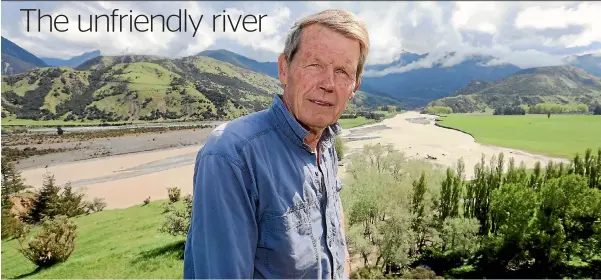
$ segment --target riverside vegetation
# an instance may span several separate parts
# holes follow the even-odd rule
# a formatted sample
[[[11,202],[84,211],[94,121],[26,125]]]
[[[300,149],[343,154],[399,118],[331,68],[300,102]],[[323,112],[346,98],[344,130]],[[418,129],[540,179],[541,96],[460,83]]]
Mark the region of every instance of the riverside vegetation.
[[[362,152],[345,157],[348,167],[341,196],[347,221],[345,229],[351,255],[361,260],[352,267],[352,278],[484,278],[496,277],[559,278],[601,278],[601,152],[601,148],[595,153],[590,149],[575,156],[569,164],[537,165],[531,172],[510,158],[507,164],[503,153],[475,165],[475,178],[469,179],[463,175],[466,167],[460,159],[455,168],[440,169],[423,160],[408,158],[390,146],[366,145]],[[51,250],[68,253],[64,259],[49,266],[41,262],[23,262],[26,254],[18,250],[20,242],[36,231],[23,231],[11,234],[3,216],[2,277],[71,278],[112,278],[116,277],[169,278],[182,278],[184,241],[189,225],[192,198],[189,194],[182,201],[180,191],[174,187],[167,190],[169,199],[145,203],[131,208],[98,212],[76,210],[72,212],[61,209],[81,209],[64,202],[41,213],[55,213],[54,219],[46,219],[46,226],[38,230],[37,240],[44,240],[56,233],[61,236]],[[24,189],[16,169],[3,174],[3,188],[11,188],[8,193]],[[70,201],[51,191],[54,201]],[[78,213],[69,217],[57,215],[60,213]],[[40,250],[31,244],[28,250]],[[46,186],[52,185],[52,180],[47,180]]]

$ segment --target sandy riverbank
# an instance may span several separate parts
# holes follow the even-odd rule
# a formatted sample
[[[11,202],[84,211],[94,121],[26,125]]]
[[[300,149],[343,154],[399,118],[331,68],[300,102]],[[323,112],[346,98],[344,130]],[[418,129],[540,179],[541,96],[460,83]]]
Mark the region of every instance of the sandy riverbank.
[[[128,207],[141,204],[148,196],[153,200],[167,198],[167,188],[176,186],[182,189],[182,195],[192,193],[192,182],[194,159],[202,143],[197,143],[184,147],[114,156],[81,161],[28,169],[24,170],[22,174],[28,184],[38,187],[42,185],[43,175],[47,172],[54,174],[57,183],[62,185],[70,181],[74,187],[86,192],[87,198],[102,197],[107,203],[107,209]],[[434,121],[435,116],[421,115],[416,112],[403,113],[379,123],[344,131],[343,136],[348,137],[347,144],[349,152],[358,151],[366,144],[372,143],[392,144],[408,156],[425,158],[429,155],[436,158],[432,163],[449,166],[453,166],[459,158],[464,157],[467,176],[473,176],[473,167],[484,153],[488,159],[502,151],[506,157],[514,157],[518,164],[521,160],[530,168],[538,161],[545,164],[550,160],[560,160],[509,149],[478,144],[468,134],[435,126]],[[206,136],[207,131],[198,131],[195,136],[201,139]]]
[[[439,127],[435,125],[436,116],[421,114],[417,112],[406,112],[376,124],[346,131],[343,136],[354,138],[369,138],[364,140],[353,140],[348,142],[347,146],[350,153],[359,151],[364,145],[380,143],[384,145],[391,144],[397,149],[403,151],[407,157],[412,157],[426,159],[430,156],[437,159],[428,159],[431,163],[454,167],[459,159],[463,158],[466,168],[466,177],[471,178],[474,172],[473,168],[480,160],[484,153],[487,164],[493,155],[504,154],[506,165],[510,157],[513,157],[518,167],[521,161],[529,168],[533,167],[538,160],[544,166],[551,160],[558,162],[569,162],[564,159],[544,156],[513,149],[486,145],[475,142],[474,138],[468,134],[455,130]]]

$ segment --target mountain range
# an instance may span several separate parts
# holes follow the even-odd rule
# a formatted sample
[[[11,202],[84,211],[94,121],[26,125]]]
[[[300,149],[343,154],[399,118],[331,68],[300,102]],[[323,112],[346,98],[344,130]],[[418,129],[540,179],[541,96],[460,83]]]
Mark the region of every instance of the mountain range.
[[[64,59],[44,57],[40,58],[48,65],[51,66],[67,66],[72,67],[74,68],[91,59],[97,57],[101,55],[101,53],[98,49],[93,51],[87,52],[82,54],[78,56],[73,57],[69,59]]]
[[[2,116],[13,115],[26,118],[88,118],[101,116],[109,119],[182,118],[227,118],[265,107],[270,93],[279,89],[276,62],[260,62],[224,49],[204,51],[196,55],[175,59],[165,57],[138,55],[102,56],[100,51],[88,52],[69,59],[39,58],[3,37],[2,42],[2,72],[3,76],[2,97]],[[552,100],[548,96],[576,95],[562,91],[572,85],[585,88],[595,75],[601,76],[601,56],[587,55],[566,57],[564,62],[572,68],[543,68],[523,69],[511,64],[490,64],[494,57],[477,55],[461,59],[453,51],[434,61],[429,54],[419,54],[403,51],[397,60],[386,64],[366,65],[361,89],[350,108],[374,108],[380,105],[392,104],[408,109],[419,108],[436,104],[450,104],[448,100],[471,98],[479,94],[488,96],[493,95],[492,86],[516,89],[516,84],[529,87],[516,92],[496,92],[504,95],[547,96],[539,99],[530,99],[531,103],[537,100]],[[524,82],[511,76],[537,80],[567,80],[565,88],[554,82],[545,83],[549,86],[543,89],[537,82]],[[493,105],[483,99],[477,99],[477,108]],[[530,94],[530,89],[534,91],[546,90],[544,94]],[[173,92],[181,92],[179,97],[166,97]],[[205,106],[197,104],[204,102]]]

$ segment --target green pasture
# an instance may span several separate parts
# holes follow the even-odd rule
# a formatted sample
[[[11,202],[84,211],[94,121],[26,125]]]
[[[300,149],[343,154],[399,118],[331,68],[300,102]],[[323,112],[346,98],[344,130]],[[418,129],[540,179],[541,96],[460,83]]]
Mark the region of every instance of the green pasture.
[[[601,116],[589,115],[553,115],[549,118],[545,115],[484,115],[450,114],[439,119],[437,124],[457,129],[469,133],[480,143],[511,148],[558,157],[572,158],[577,153],[582,154],[588,147],[596,151],[601,145]]]
[[[43,278],[63,279],[68,278],[92,278],[96,279],[105,278],[137,278],[141,279],[156,278],[176,278],[181,279],[183,275],[183,259],[184,237],[175,237],[158,231],[165,219],[163,212],[163,206],[167,204],[167,200],[152,202],[145,206],[140,205],[131,207],[126,209],[108,210],[81,216],[73,219],[77,226],[76,247],[68,260],[43,270],[37,270],[35,265],[27,259],[18,251],[19,245],[17,240],[2,240],[2,278],[32,278],[36,279]]]

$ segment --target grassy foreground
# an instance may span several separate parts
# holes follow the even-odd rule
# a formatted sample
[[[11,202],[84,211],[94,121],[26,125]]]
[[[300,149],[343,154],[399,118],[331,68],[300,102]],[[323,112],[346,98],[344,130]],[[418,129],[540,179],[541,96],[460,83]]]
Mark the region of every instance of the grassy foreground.
[[[174,237],[158,231],[165,219],[163,212],[163,206],[167,204],[167,200],[153,201],[145,206],[138,205],[127,209],[106,210],[85,216],[78,217],[73,220],[77,226],[76,248],[66,262],[58,264],[46,270],[36,271],[36,267],[18,251],[19,245],[17,240],[2,241],[2,278],[95,278],[179,278],[183,278],[183,237]]]
[[[458,129],[471,134],[480,143],[512,148],[559,157],[571,158],[577,153],[581,154],[585,149],[590,148],[594,150],[601,146],[601,116],[585,115],[553,115],[549,118],[545,115],[517,115],[513,116],[493,115],[474,115],[452,114],[440,119],[438,124]]]

